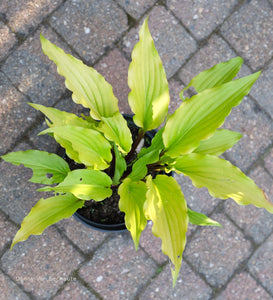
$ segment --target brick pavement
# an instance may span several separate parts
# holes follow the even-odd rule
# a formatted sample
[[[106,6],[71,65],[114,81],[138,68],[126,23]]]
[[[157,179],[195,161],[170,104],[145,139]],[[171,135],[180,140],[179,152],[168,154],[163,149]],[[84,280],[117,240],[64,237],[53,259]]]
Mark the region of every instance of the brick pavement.
[[[44,136],[37,138],[37,133],[46,126],[40,114],[28,107],[27,102],[35,102],[75,112],[81,112],[69,99],[70,93],[65,90],[63,80],[56,72],[56,68],[42,53],[39,41],[40,32],[70,53],[99,70],[113,86],[115,93],[120,100],[121,111],[130,112],[126,101],[129,90],[126,84],[127,70],[130,60],[130,52],[137,39],[137,31],[144,18],[150,14],[149,26],[162,59],[172,90],[170,108],[172,112],[180,103],[178,93],[198,72],[217,63],[239,55],[245,59],[241,76],[263,68],[263,73],[242,104],[227,119],[225,126],[243,133],[243,139],[224,156],[238,166],[257,182],[273,201],[273,0],[234,0],[230,1],[150,0],[146,1],[118,0],[11,0],[0,2],[0,140],[0,155],[12,150],[29,149],[33,148],[54,151],[55,145],[49,143],[49,138]],[[118,234],[109,234],[92,231],[72,218],[60,222],[48,228],[42,236],[33,236],[26,242],[17,244],[12,252],[8,251],[11,241],[23,218],[39,197],[34,184],[24,182],[30,173],[22,168],[14,167],[0,160],[0,188],[1,194],[0,225],[1,230],[0,243],[0,299],[201,299],[273,299],[273,215],[253,207],[239,207],[230,200],[224,201],[212,198],[205,189],[195,190],[187,179],[177,176],[190,206],[194,209],[207,214],[222,223],[223,228],[198,228],[190,226],[182,267],[175,289],[172,289],[171,276],[168,260],[159,250],[160,242],[147,228],[141,238],[139,251],[135,252],[128,233]]]

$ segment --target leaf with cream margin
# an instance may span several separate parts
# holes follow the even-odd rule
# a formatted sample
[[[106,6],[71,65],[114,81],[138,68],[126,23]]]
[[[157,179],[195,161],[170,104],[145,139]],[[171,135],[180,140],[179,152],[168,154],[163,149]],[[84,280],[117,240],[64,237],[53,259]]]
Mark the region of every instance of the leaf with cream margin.
[[[198,147],[201,141],[209,138],[214,134],[215,130],[223,124],[226,117],[230,114],[232,107],[239,105],[245,95],[246,96],[249,92],[251,87],[260,75],[260,71],[251,75],[206,90],[192,97],[188,100],[182,103],[175,113],[168,118],[163,135],[163,141],[166,148],[165,154],[173,158],[189,153]]]
[[[148,19],[146,18],[139,32],[139,41],[135,46],[132,52],[132,61],[130,64],[128,72],[128,84],[131,90],[128,97],[129,104],[135,115],[134,120],[135,124],[140,127],[145,131],[157,128],[164,120],[168,111],[168,106],[170,99],[167,78],[158,53],[154,45],[153,39],[149,31],[148,24]]]
[[[29,214],[24,218],[22,222],[21,227],[16,234],[12,242],[11,247],[11,251],[16,243],[24,241],[31,235],[38,235],[42,234],[45,229],[49,226],[65,218],[69,218],[80,208],[84,205],[84,201],[77,198],[71,194],[55,196],[45,199],[41,198],[31,210]]]
[[[147,188],[145,183],[141,181],[137,182],[133,181],[127,177],[120,186],[118,190],[118,194],[120,195],[119,205],[119,209],[125,213],[125,223],[128,230],[130,231],[136,250],[138,249],[139,239],[142,232],[146,226],[147,220],[145,217],[143,210],[143,205],[146,199]]]
[[[267,198],[264,192],[255,184],[253,180],[248,177],[238,168],[234,166],[229,162],[223,159],[210,155],[206,155],[195,153],[190,154],[184,155],[176,159],[176,162],[173,166],[173,170],[179,173],[182,173],[191,179],[195,187],[199,188],[206,187],[211,195],[216,198],[224,199],[231,198],[235,200],[240,205],[247,205],[252,204],[257,207],[264,208],[273,214],[273,204]]]
[[[206,140],[201,141],[199,145],[194,151],[194,153],[207,154],[218,156],[224,153],[224,152],[232,147],[241,139],[242,135],[241,133],[236,132],[225,129],[218,129],[220,130],[216,130],[213,136]]]
[[[66,161],[56,154],[52,154],[44,151],[34,150],[27,150],[25,151],[12,152],[5,155],[1,156],[2,159],[15,165],[23,164],[27,168],[31,168],[33,172],[33,176],[29,181],[34,183],[51,184],[62,182],[67,175],[70,170],[69,166]]]
[[[90,114],[93,119],[102,121],[100,125],[102,130],[105,130],[105,135],[112,141],[114,141],[126,154],[130,149],[131,136],[130,131],[125,124],[126,123],[119,112],[118,101],[113,92],[112,86],[105,80],[103,76],[94,69],[82,63],[83,62],[68,54],[45,38],[41,34],[40,37],[43,51],[57,66],[57,70],[59,74],[65,77],[65,83],[67,88],[73,92],[72,97],[74,102],[90,109]],[[117,122],[119,122],[119,131],[117,131]]]
[[[154,235],[162,240],[162,252],[169,257],[174,266],[174,271],[172,268],[173,285],[175,285],[182,261],[182,256],[186,243],[186,235],[188,224],[187,205],[179,185],[173,177],[169,177],[165,175],[159,175],[154,179],[149,175],[146,182],[148,189],[144,206],[144,212],[147,219],[152,220],[153,224],[152,231]]]
[[[182,93],[190,87],[193,87],[198,93],[210,88],[217,86],[230,81],[236,76],[241,67],[243,63],[243,59],[240,57],[236,57],[228,61],[220,63],[207,70],[201,72],[191,80],[189,84],[181,91],[180,96],[181,99],[185,100]]]
[[[38,191],[53,191],[57,193],[71,193],[76,197],[83,200],[90,200],[101,201],[108,197],[110,197],[112,194],[111,186],[112,182],[111,178],[105,173],[97,170],[78,169],[69,173],[63,182],[62,182],[56,186],[52,187],[49,186],[38,189]]]
[[[106,169],[109,165],[112,158],[111,149],[111,145],[104,137],[101,133],[95,130],[74,126],[66,125],[68,126],[62,126],[49,128],[41,132],[40,134],[52,133],[58,137],[57,142],[59,142],[66,150],[67,155],[76,162],[81,163],[89,167],[100,170]],[[73,151],[69,151],[71,147]]]

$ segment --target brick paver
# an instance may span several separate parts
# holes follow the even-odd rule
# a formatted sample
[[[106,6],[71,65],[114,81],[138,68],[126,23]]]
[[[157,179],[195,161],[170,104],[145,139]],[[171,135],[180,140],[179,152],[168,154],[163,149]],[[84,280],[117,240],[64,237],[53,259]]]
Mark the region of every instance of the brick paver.
[[[245,1],[241,8],[232,15],[223,25],[221,29],[221,32],[228,41],[233,45],[240,55],[246,58],[253,69],[261,68],[273,55],[273,25],[272,20],[273,16],[273,12],[266,0],[254,0],[252,1]]]
[[[56,229],[52,227],[44,232],[42,236],[30,237],[27,243],[22,243],[14,246],[13,252],[8,251],[1,257],[1,263],[4,271],[9,274],[15,282],[23,286],[26,291],[29,292],[39,299],[46,299],[55,294],[64,282],[73,280],[72,271],[78,267],[83,260],[83,257],[63,238],[62,238]]]
[[[193,237],[190,244],[186,247],[185,256],[197,271],[203,275],[210,284],[218,288],[224,285],[238,267],[251,253],[252,247],[250,243],[224,215],[217,213],[210,216],[215,220],[219,222],[224,228],[201,228]]]
[[[8,55],[15,44],[16,44],[17,40],[15,34],[12,32],[11,31],[8,26],[7,26],[2,22],[0,20],[0,62],[6,56]]]
[[[12,150],[37,149],[54,152],[57,146],[49,136],[37,136],[46,126],[42,115],[26,104],[35,102],[78,114],[90,112],[71,101],[71,93],[65,87],[63,78],[57,74],[56,66],[42,52],[39,39],[40,33],[69,53],[79,58],[99,71],[113,86],[113,90],[119,101],[120,110],[129,114],[127,77],[131,51],[138,38],[138,31],[145,17],[149,16],[149,27],[169,79],[171,102],[169,108],[171,113],[182,104],[178,94],[195,75],[219,62],[225,61],[239,55],[245,60],[238,77],[245,76],[262,68],[262,74],[240,106],[234,108],[223,127],[243,133],[243,138],[223,156],[247,173],[266,193],[270,201],[273,201],[273,35],[273,0],[232,1],[148,0],[98,0],[12,0],[0,2],[0,155]],[[205,214],[221,223],[224,228],[189,226],[183,263],[176,285],[173,290],[169,260],[161,251],[161,241],[150,233],[152,224],[148,223],[140,239],[139,249],[136,253],[129,233],[117,234],[108,234],[92,230],[72,218],[64,220],[49,228],[40,236],[32,236],[9,251],[10,244],[22,220],[38,200],[48,195],[36,191],[38,186],[27,181],[31,176],[31,171],[8,164],[0,160],[0,226],[1,230],[0,247],[0,273],[1,299],[59,300],[64,299],[203,299],[213,300],[240,299],[273,299],[273,263],[272,259],[273,241],[273,218],[267,211],[250,206],[244,207],[229,199],[223,201],[212,197],[205,188],[196,189],[188,178],[179,175],[175,176],[191,208]]]
[[[183,0],[167,0],[167,4],[177,17],[181,19],[181,20],[194,35],[198,39],[202,39],[210,35],[213,30],[222,23],[225,18],[229,16],[233,9],[238,3],[238,0],[224,1],[226,0],[207,1],[197,0],[199,1]]]
[[[113,43],[118,39],[127,28],[128,19],[125,13],[113,1],[105,0],[98,1],[94,0],[76,0],[68,0],[59,10],[55,12],[50,20],[51,25],[55,28],[78,53],[81,56],[86,60],[93,63],[98,57],[102,55],[107,48],[112,47]]]

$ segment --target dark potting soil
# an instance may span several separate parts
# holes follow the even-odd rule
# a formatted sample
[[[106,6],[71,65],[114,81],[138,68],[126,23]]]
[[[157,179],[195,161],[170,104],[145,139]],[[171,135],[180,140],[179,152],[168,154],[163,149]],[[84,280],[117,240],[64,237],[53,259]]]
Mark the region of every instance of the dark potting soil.
[[[103,200],[98,202],[93,200],[87,200],[82,208],[78,209],[77,212],[78,213],[85,218],[91,221],[102,224],[120,224],[124,223],[124,218],[125,214],[119,210],[119,196],[117,192],[118,187],[114,186],[116,187],[112,187],[112,196]],[[133,141],[137,138],[138,134],[138,128],[133,122],[131,118],[130,119],[126,118],[129,127],[131,132]],[[64,156],[65,160],[67,161],[69,165],[71,170],[85,168],[85,166],[76,163],[65,155]],[[152,139],[145,136],[144,141],[144,147],[148,147]],[[138,153],[134,153],[129,161],[133,161],[136,157]]]

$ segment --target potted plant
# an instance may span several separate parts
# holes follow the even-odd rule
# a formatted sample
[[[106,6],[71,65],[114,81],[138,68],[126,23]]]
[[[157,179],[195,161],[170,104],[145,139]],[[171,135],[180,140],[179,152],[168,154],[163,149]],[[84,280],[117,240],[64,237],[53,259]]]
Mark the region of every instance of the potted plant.
[[[42,50],[57,66],[59,74],[64,75],[67,88],[72,91],[73,101],[90,109],[90,116],[80,116],[37,104],[29,104],[46,115],[48,128],[39,134],[50,134],[65,150],[67,156],[82,167],[74,169],[60,156],[42,151],[32,150],[9,153],[1,157],[6,161],[16,165],[23,164],[34,171],[30,181],[46,185],[38,191],[53,191],[55,195],[46,199],[40,199],[23,221],[13,240],[11,248],[18,242],[26,240],[31,234],[38,235],[48,226],[72,215],[89,201],[98,202],[110,197],[115,190],[119,196],[118,204],[120,211],[125,212],[125,224],[131,234],[137,251],[140,235],[149,219],[153,222],[152,233],[162,239],[162,250],[170,259],[173,265],[172,274],[174,284],[177,278],[182,260],[182,254],[185,247],[188,222],[199,225],[220,225],[202,214],[193,211],[188,208],[184,195],[174,177],[166,175],[172,171],[189,177],[197,188],[206,187],[212,196],[222,199],[232,198],[240,205],[252,204],[273,213],[273,205],[266,197],[263,191],[256,186],[254,182],[229,162],[218,157],[237,142],[241,137],[240,133],[220,128],[233,107],[241,102],[261,73],[259,72],[233,81],[244,61],[237,57],[202,72],[191,80],[189,84],[180,94],[182,101],[180,106],[172,115],[168,115],[169,93],[165,71],[149,31],[147,18],[139,31],[139,41],[134,47],[128,74],[128,84],[131,90],[128,99],[133,115],[133,121],[138,127],[136,134],[133,138],[126,121],[119,111],[118,102],[109,83],[98,73],[50,42],[41,35]],[[150,145],[136,151],[147,132],[159,127],[166,120],[165,124],[155,135]],[[196,93],[191,97],[185,98],[183,92],[192,86]],[[167,174],[158,174],[163,171]]]

